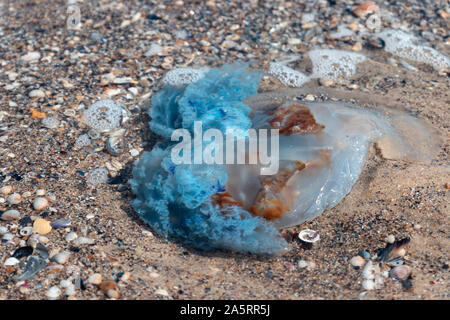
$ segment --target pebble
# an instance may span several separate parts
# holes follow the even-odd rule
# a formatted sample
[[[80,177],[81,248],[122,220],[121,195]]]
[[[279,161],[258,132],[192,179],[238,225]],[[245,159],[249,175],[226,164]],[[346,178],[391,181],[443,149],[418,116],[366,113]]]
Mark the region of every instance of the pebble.
[[[14,189],[10,186],[4,186],[0,188],[0,193],[5,196],[9,195],[12,191]]]
[[[366,290],[374,290],[375,288],[375,282],[372,280],[366,280],[362,281],[362,287]]]
[[[20,215],[19,211],[15,210],[7,210],[1,215],[1,219],[4,221],[9,221],[16,220],[20,219]]]
[[[72,284],[68,286],[65,290],[66,295],[68,296],[72,296],[76,294],[75,290],[75,286]]]
[[[406,280],[410,274],[411,273],[411,269],[410,267],[405,265],[401,265],[393,268],[390,270],[389,275],[391,278],[401,280]]]
[[[156,295],[169,296],[168,292],[166,290],[162,289],[159,289],[155,291],[155,293]]]
[[[56,299],[60,296],[61,292],[61,291],[57,286],[53,286],[47,290],[47,297],[50,299]]]
[[[80,237],[74,241],[74,245],[77,246],[79,246],[85,244],[94,244],[96,240],[84,237]]]
[[[357,254],[365,259],[370,259],[371,257],[370,253],[364,250],[362,250],[358,252],[359,253]]]
[[[41,235],[44,235],[50,232],[52,229],[50,222],[42,218],[39,218],[34,221],[33,228],[34,232],[35,232]]]
[[[22,197],[21,195],[17,193],[12,193],[14,194],[9,195],[6,199],[8,203],[9,204],[13,205],[18,204],[22,201]]]
[[[355,267],[362,267],[365,263],[365,259],[362,257],[358,255],[359,256],[354,256],[354,257],[350,259],[350,264]]]
[[[3,235],[8,232],[8,231],[7,227],[1,226],[0,227],[0,235]]]
[[[98,273],[97,273],[90,275],[87,281],[92,284],[96,285],[100,285],[102,282],[102,275]]]
[[[391,235],[388,235],[386,239],[386,242],[391,244],[395,242],[396,238],[395,240],[395,236]]]
[[[5,241],[11,241],[14,237],[14,235],[10,233],[5,233],[7,234],[4,234],[2,239]]]
[[[62,288],[66,288],[74,284],[69,280],[62,280],[60,281],[60,285]]]
[[[29,94],[29,97],[32,98],[41,98],[45,97],[45,93],[41,90],[39,89],[34,89],[36,90],[32,90]]]
[[[365,265],[362,271],[362,278],[368,280],[374,280],[376,271],[372,261],[368,261]]]
[[[309,261],[304,260],[300,260],[298,263],[298,267],[302,269],[307,267],[309,263],[307,262]]]
[[[304,99],[304,100],[309,101],[315,101],[315,99],[314,95],[310,94],[307,94]]]
[[[42,210],[48,206],[48,201],[47,199],[42,197],[37,197],[33,202],[33,208],[36,210]]]
[[[18,264],[20,262],[17,258],[11,257],[7,259],[6,260],[4,263],[5,266],[12,266]]]
[[[115,282],[111,280],[107,280],[109,281],[105,281],[100,284],[100,288],[103,293],[110,298],[117,299],[120,297],[120,294],[118,290]]]
[[[40,53],[35,51],[31,51],[21,57],[22,60],[29,62],[33,62],[39,60],[41,58],[41,54]]]
[[[69,242],[76,240],[78,237],[76,233],[74,232],[70,232],[66,235],[65,239],[68,243]]]
[[[70,254],[68,251],[63,251],[58,253],[52,257],[52,260],[58,263],[59,264],[64,264],[68,261]]]

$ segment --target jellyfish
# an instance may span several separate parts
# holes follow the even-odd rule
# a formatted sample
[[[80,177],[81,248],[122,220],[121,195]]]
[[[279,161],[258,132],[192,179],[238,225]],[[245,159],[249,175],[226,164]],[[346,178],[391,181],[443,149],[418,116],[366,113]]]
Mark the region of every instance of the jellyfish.
[[[335,102],[300,102],[293,93],[273,92],[257,93],[263,72],[248,69],[248,64],[235,63],[217,68],[212,68],[183,87],[166,84],[152,99],[150,128],[164,139],[150,151],[146,153],[136,162],[130,183],[135,196],[133,206],[138,215],[160,235],[177,240],[201,250],[221,249],[263,255],[279,254],[289,249],[289,245],[281,235],[280,230],[312,220],[326,210],[333,208],[349,193],[363,170],[370,145],[377,141],[389,145],[394,157],[427,158],[407,139],[408,133],[401,131],[402,127],[413,127],[422,134],[423,143],[428,139],[427,130],[414,117],[404,114],[382,112]],[[261,161],[229,164],[224,161],[212,164],[194,163],[195,149],[201,146],[204,151],[213,144],[211,140],[192,139],[190,145],[185,145],[182,153],[193,161],[186,163],[174,162],[173,153],[178,144],[171,139],[173,132],[180,129],[195,135],[195,122],[201,122],[203,130],[214,129],[228,138],[229,132],[240,132],[236,138],[250,144],[250,130],[274,130],[278,133],[267,137],[270,146],[278,146],[278,170],[273,174],[264,174],[265,166]],[[261,158],[261,149],[247,148],[244,152],[244,159]]]

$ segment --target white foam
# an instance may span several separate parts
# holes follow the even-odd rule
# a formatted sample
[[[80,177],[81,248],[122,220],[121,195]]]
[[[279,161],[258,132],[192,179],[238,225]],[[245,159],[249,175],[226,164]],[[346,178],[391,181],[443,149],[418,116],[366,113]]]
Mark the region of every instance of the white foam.
[[[443,68],[450,68],[450,59],[433,48],[427,46],[421,45],[419,39],[412,35],[400,30],[386,30],[378,34],[379,37],[385,41],[385,50],[397,56],[414,61],[428,64],[433,66],[434,69],[439,70]]]
[[[204,67],[199,69],[189,68],[178,68],[167,72],[162,81],[164,84],[168,84],[174,86],[183,86],[197,81],[201,78],[208,72],[209,68]]]
[[[275,77],[282,83],[287,86],[296,87],[301,87],[305,83],[309,81],[309,77],[308,76],[285,65],[281,63],[277,62],[273,62],[269,64],[269,69],[268,73]]]
[[[339,80],[353,76],[356,72],[358,64],[367,59],[364,55],[357,53],[332,49],[318,49],[307,52],[313,64],[313,73],[310,78],[319,78],[325,80],[332,80],[338,82]]]

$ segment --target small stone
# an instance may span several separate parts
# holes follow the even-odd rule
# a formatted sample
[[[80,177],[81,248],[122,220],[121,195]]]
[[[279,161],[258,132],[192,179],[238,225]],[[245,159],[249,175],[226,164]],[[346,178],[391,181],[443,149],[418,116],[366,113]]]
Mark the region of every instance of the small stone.
[[[74,245],[76,246],[80,246],[86,244],[94,244],[96,240],[84,237],[80,237],[74,241]]]
[[[420,224],[416,224],[412,227],[416,230],[420,230],[421,229],[421,225]]]
[[[8,231],[7,227],[3,226],[0,226],[0,235],[3,235],[7,233]]]
[[[33,208],[36,210],[42,210],[48,206],[48,200],[46,198],[40,197],[38,198],[36,198],[33,202]]]
[[[120,294],[118,290],[115,282],[111,280],[107,280],[109,281],[105,281],[100,284],[100,288],[103,293],[110,298],[117,299],[120,297]]]
[[[354,52],[358,52],[362,50],[362,44],[359,42],[357,42],[352,48],[352,49]]]
[[[358,255],[359,256],[355,256],[349,260],[350,264],[355,267],[362,267],[365,263],[365,259],[362,257]]]
[[[125,272],[120,278],[120,280],[125,282],[128,281],[131,275],[131,273],[129,272]]]
[[[45,97],[45,93],[41,90],[40,89],[36,89],[29,92],[29,97],[32,98],[39,98],[37,99]]]
[[[375,288],[375,282],[372,280],[366,280],[362,281],[362,287],[366,290],[374,290]]]
[[[36,195],[39,196],[44,196],[46,194],[46,190],[42,189],[38,189],[37,191],[36,189]]]
[[[100,285],[102,282],[102,275],[98,273],[94,273],[96,274],[92,274],[88,279],[87,282],[95,285]]]
[[[314,95],[310,94],[307,94],[304,99],[304,100],[309,101],[315,101],[315,99]]]
[[[70,220],[62,219],[58,219],[52,222],[51,223],[52,228],[56,229],[66,227],[71,225],[71,221]]]
[[[365,259],[370,259],[371,257],[370,253],[364,250],[362,250],[358,252],[359,253],[357,254]]]
[[[1,220],[5,221],[9,221],[16,220],[20,219],[20,215],[19,211],[15,210],[6,210],[1,216]]]
[[[40,59],[41,58],[41,54],[39,52],[35,51],[31,51],[21,57],[21,59],[27,62],[34,62]]]
[[[17,258],[11,257],[7,259],[6,260],[4,263],[5,266],[12,266],[18,264],[20,262]]]
[[[50,299],[56,299],[60,296],[61,292],[61,291],[57,286],[53,286],[47,290],[47,297]]]
[[[372,2],[367,2],[353,7],[352,10],[353,13],[358,17],[362,18],[366,16],[371,13],[373,13],[379,10],[379,6],[375,4]]]
[[[7,200],[8,204],[13,205],[18,204],[22,201],[22,197],[21,195],[17,193],[14,193],[10,195],[5,199]]]
[[[298,267],[302,269],[307,267],[309,263],[307,262],[309,261],[304,260],[300,260],[298,263]]]
[[[0,193],[5,196],[9,195],[12,191],[14,189],[10,186],[4,186],[0,188]]]
[[[65,289],[65,292],[67,296],[72,296],[76,294],[75,290],[75,286],[73,284],[71,285]]]
[[[76,240],[78,237],[76,233],[74,232],[70,232],[66,235],[65,239],[68,243],[69,242]]]
[[[66,288],[72,285],[73,285],[71,281],[69,280],[62,280],[60,281],[60,285],[62,288]]]
[[[372,261],[369,260],[365,265],[363,269],[361,274],[363,279],[370,280],[374,280],[376,271]]]
[[[67,251],[63,251],[58,253],[52,257],[52,260],[58,263],[59,264],[64,264],[68,261],[70,254],[71,253]]]
[[[33,224],[33,231],[41,235],[44,235],[48,233],[52,230],[52,228],[49,221],[46,220],[41,218],[39,218],[35,220]]]
[[[395,240],[395,236],[391,235],[388,235],[386,239],[386,242],[391,244],[395,242],[396,238]]]
[[[14,237],[14,235],[10,233],[6,233],[5,235],[4,233],[2,240],[7,241],[11,241]]]
[[[166,290],[162,289],[159,289],[155,291],[155,293],[156,295],[169,296],[168,292]]]
[[[136,149],[132,149],[129,151],[131,156],[134,157],[138,156],[140,152],[138,152],[140,151]]]

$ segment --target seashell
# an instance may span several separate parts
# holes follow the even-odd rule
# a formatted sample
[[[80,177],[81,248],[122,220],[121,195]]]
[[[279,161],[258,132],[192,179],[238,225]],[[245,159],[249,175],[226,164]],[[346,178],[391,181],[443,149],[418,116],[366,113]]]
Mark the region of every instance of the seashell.
[[[14,252],[12,256],[15,258],[19,259],[25,257],[27,257],[33,253],[33,247],[29,246],[25,246],[27,247],[21,247],[15,251]]]
[[[112,155],[117,156],[124,152],[126,145],[124,137],[125,131],[125,129],[120,129],[113,132],[108,139],[106,143],[106,151]]]
[[[4,186],[0,188],[0,193],[5,196],[9,195],[12,191],[14,189],[10,186]]]
[[[71,225],[71,221],[70,220],[62,219],[58,219],[51,222],[51,227],[55,229],[66,227]]]
[[[101,283],[100,286],[101,291],[110,298],[117,299],[120,297],[120,294],[117,287],[115,282],[111,280],[109,280]]]
[[[19,234],[23,237],[25,237],[30,236],[33,232],[33,228],[31,227],[24,227],[19,230]]]
[[[404,238],[406,239],[399,240],[392,243],[387,244],[387,246],[379,252],[378,256],[378,260],[381,261],[387,261],[393,258],[397,257],[401,257],[405,255],[406,253],[406,248],[409,244],[410,242],[410,238]]]
[[[89,283],[96,285],[100,285],[102,282],[102,275],[98,273],[97,273],[90,275],[87,281]]]
[[[76,233],[74,232],[70,232],[66,235],[65,239],[68,243],[69,242],[76,240],[78,237]]]
[[[51,260],[57,262],[59,264],[64,264],[68,261],[70,254],[70,252],[66,251],[61,251],[52,257]]]
[[[48,201],[47,199],[42,197],[37,197],[33,202],[33,208],[36,210],[42,210],[48,206]]]
[[[19,211],[15,210],[8,210],[4,212],[3,213],[0,218],[4,221],[9,221],[16,220],[20,219],[20,215]]]
[[[11,257],[7,259],[6,259],[4,263],[5,266],[13,266],[19,263],[20,262],[17,258]]]
[[[41,235],[44,235],[50,232],[52,229],[50,222],[44,219],[40,218],[39,218],[35,220],[33,224],[33,231]]]
[[[395,258],[387,262],[388,265],[393,266],[398,266],[403,265],[404,262],[402,258],[400,257],[396,257],[398,258]]]
[[[364,258],[358,255],[359,256],[355,256],[349,260],[350,264],[355,267],[362,267],[366,262]]]
[[[320,236],[319,233],[313,230],[307,229],[300,231],[299,235],[299,239],[305,242],[310,243],[314,243],[320,240]]]
[[[22,196],[20,194],[16,193],[9,195],[6,199],[8,203],[13,205],[18,204],[22,201]]]
[[[390,270],[389,275],[391,278],[399,280],[405,280],[408,278],[412,271],[410,267],[405,265],[401,265],[393,268]]]

